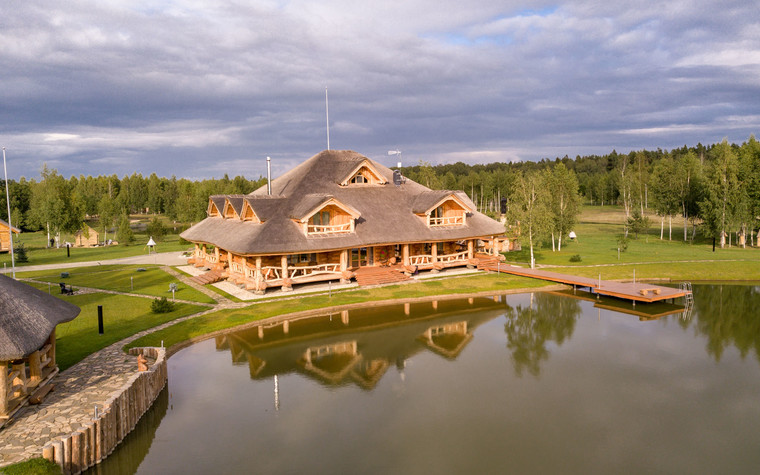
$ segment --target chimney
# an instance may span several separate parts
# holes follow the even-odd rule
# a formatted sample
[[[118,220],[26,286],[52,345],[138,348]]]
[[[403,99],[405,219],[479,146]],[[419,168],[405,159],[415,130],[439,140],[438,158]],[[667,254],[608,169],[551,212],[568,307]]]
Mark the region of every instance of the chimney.
[[[266,158],[267,162],[267,190],[269,196],[272,192],[271,187],[271,159],[268,155]]]

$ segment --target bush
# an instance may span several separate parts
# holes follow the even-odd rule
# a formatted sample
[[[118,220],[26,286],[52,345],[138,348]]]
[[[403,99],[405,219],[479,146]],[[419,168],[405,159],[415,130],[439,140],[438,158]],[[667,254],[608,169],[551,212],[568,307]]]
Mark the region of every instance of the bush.
[[[20,263],[24,263],[28,262],[27,250],[22,242],[14,246],[14,257],[16,262]]]
[[[627,249],[629,241],[629,238],[623,234],[619,236],[617,242],[619,251],[624,253]]]
[[[128,245],[134,241],[134,234],[130,227],[130,223],[128,215],[123,214],[120,220],[116,237],[117,241],[124,245]]]
[[[166,233],[166,228],[157,217],[153,217],[153,218],[146,228],[147,233],[151,236],[157,241],[160,241]]]
[[[168,313],[174,311],[174,302],[168,301],[166,297],[162,297],[159,299],[154,299],[151,305],[151,311],[154,313]]]
[[[571,262],[581,262],[582,260],[581,256],[578,254],[571,256],[569,260]]]

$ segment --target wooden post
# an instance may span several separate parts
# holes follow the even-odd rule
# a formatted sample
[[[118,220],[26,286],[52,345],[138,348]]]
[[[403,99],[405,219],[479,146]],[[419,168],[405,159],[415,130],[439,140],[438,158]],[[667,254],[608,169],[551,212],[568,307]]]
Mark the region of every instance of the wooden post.
[[[340,271],[343,272],[347,270],[348,268],[348,250],[345,249],[340,251]]]
[[[344,325],[348,325],[349,323],[349,312],[348,310],[345,310],[341,311],[341,320]]]
[[[256,279],[255,279],[257,283],[261,282],[263,280],[262,269],[261,271],[262,265],[262,260],[261,256],[257,256],[255,260],[256,272]]]
[[[468,259],[472,259],[474,256],[474,242],[472,239],[467,241],[467,245]]]
[[[8,389],[8,374],[7,361],[0,361],[0,416],[6,415],[8,411],[8,401],[7,397]]]
[[[41,356],[39,350],[32,353],[29,357],[29,367],[30,377],[29,386],[35,387],[39,385],[42,379]]]
[[[433,242],[432,244],[431,242],[431,247],[432,263],[436,263],[437,261],[437,243]]]
[[[438,308],[438,302],[439,301],[436,300],[432,301],[432,308],[435,310],[439,309]]]
[[[409,244],[404,244],[402,248],[402,261],[404,266],[408,266],[410,265],[409,254]]]
[[[27,389],[28,385],[28,381],[26,375],[26,364],[23,360],[19,363],[12,364],[12,371],[19,373],[11,382],[12,385],[20,384],[21,388],[18,392],[20,396],[24,396],[28,393]]]
[[[54,327],[48,340],[47,344],[51,345],[50,346],[49,354],[48,354],[50,362],[47,367],[53,368],[57,368],[56,353],[56,331],[55,327]]]
[[[498,256],[499,255],[498,248],[498,238],[496,237],[495,236],[492,240],[492,253],[494,256]]]
[[[288,261],[287,256],[283,255],[281,258],[282,276],[283,284],[281,288],[282,291],[288,291],[292,290],[292,286],[289,284],[290,280],[289,278]],[[285,283],[288,282],[288,284]]]
[[[407,316],[411,315],[410,314],[410,303],[404,303],[404,314]]]

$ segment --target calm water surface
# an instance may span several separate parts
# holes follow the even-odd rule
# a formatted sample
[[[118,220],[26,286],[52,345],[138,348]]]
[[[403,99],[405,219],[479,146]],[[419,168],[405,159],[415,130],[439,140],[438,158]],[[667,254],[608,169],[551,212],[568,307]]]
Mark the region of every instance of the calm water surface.
[[[542,293],[514,295],[493,299],[458,300],[361,310],[290,323],[287,335],[282,326],[238,332],[191,346],[169,359],[169,386],[132,436],[95,472],[108,473],[616,473],[756,473],[760,468],[760,318],[760,286],[695,286],[695,310],[686,318],[680,313],[651,320],[596,307],[595,302]]]

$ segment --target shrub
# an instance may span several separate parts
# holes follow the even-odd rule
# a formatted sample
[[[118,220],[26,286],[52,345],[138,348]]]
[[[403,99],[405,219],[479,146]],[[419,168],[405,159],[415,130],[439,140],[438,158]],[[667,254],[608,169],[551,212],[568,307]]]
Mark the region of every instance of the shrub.
[[[157,217],[153,217],[153,218],[147,227],[147,233],[151,236],[157,241],[160,241],[166,233],[166,228]]]
[[[624,253],[627,249],[629,241],[629,238],[623,234],[619,236],[617,242],[619,251]]]
[[[154,299],[151,305],[151,311],[154,313],[168,313],[174,310],[174,302],[168,301],[166,297],[162,297],[159,299]]]
[[[16,262],[20,263],[24,263],[28,262],[27,250],[22,242],[14,246],[14,257]]]
[[[569,260],[571,262],[581,262],[582,260],[581,256],[578,254],[571,256]]]
[[[120,220],[116,238],[122,245],[128,245],[134,241],[134,234],[130,227],[130,223],[129,218],[127,214],[123,214]]]

